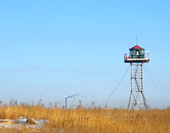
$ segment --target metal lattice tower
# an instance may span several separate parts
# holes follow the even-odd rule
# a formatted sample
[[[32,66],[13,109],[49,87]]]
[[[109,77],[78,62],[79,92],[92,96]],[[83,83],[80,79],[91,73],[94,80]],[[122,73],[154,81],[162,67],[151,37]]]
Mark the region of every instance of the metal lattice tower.
[[[125,63],[130,63],[131,65],[131,89],[129,101],[128,105],[128,109],[143,109],[147,110],[147,104],[146,99],[144,93],[144,69],[143,67],[144,63],[148,63],[150,60],[150,56],[148,52],[146,56],[146,54],[145,50],[139,46],[137,44],[136,46],[130,49],[130,51],[129,55],[125,54]]]

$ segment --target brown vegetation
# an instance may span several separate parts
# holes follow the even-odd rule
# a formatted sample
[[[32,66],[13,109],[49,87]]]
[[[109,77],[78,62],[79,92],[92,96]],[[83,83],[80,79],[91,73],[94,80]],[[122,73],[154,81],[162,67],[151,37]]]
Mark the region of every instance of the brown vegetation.
[[[19,105],[8,105],[10,106],[4,105],[0,106],[0,119],[16,119],[21,116],[28,118],[42,119],[50,121],[41,129],[8,129],[0,128],[0,132],[38,132],[46,132],[63,133],[67,132],[72,133],[110,133],[170,133],[170,108],[162,110],[156,109],[145,111],[144,110],[134,111],[132,110],[130,111],[122,109],[105,109],[99,108],[91,109],[81,108],[72,110],[70,109],[66,110],[55,107],[54,108],[50,107],[38,106],[21,104]]]

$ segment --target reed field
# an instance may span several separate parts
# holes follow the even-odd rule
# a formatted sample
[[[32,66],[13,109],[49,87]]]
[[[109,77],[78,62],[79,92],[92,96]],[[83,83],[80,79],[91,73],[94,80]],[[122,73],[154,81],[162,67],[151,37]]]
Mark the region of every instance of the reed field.
[[[20,104],[14,105],[0,105],[0,119],[16,119],[22,116],[22,117],[39,119],[48,120],[48,123],[43,126],[44,127],[39,129],[33,128],[12,128],[14,129],[8,128],[0,128],[0,132],[7,133],[27,133],[32,132],[53,133],[170,133],[170,107],[162,110],[156,109],[151,109],[147,111],[141,110],[136,111],[132,110],[130,111],[123,109],[95,108],[91,109],[91,108],[66,109],[62,109],[54,106],[48,107],[36,105]]]

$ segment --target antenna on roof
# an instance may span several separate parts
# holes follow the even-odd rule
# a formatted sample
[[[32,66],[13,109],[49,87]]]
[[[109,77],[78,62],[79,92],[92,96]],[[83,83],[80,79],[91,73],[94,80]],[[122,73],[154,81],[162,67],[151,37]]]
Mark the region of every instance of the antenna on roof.
[[[136,45],[138,45],[138,35],[136,35]]]

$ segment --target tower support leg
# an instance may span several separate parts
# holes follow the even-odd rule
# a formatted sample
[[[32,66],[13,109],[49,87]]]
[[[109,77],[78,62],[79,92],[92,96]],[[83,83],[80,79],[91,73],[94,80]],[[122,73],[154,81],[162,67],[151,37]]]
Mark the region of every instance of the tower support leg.
[[[143,109],[147,110],[147,106],[146,99],[144,93],[144,72],[143,63],[131,63],[131,90],[128,106],[129,111],[131,109]]]

